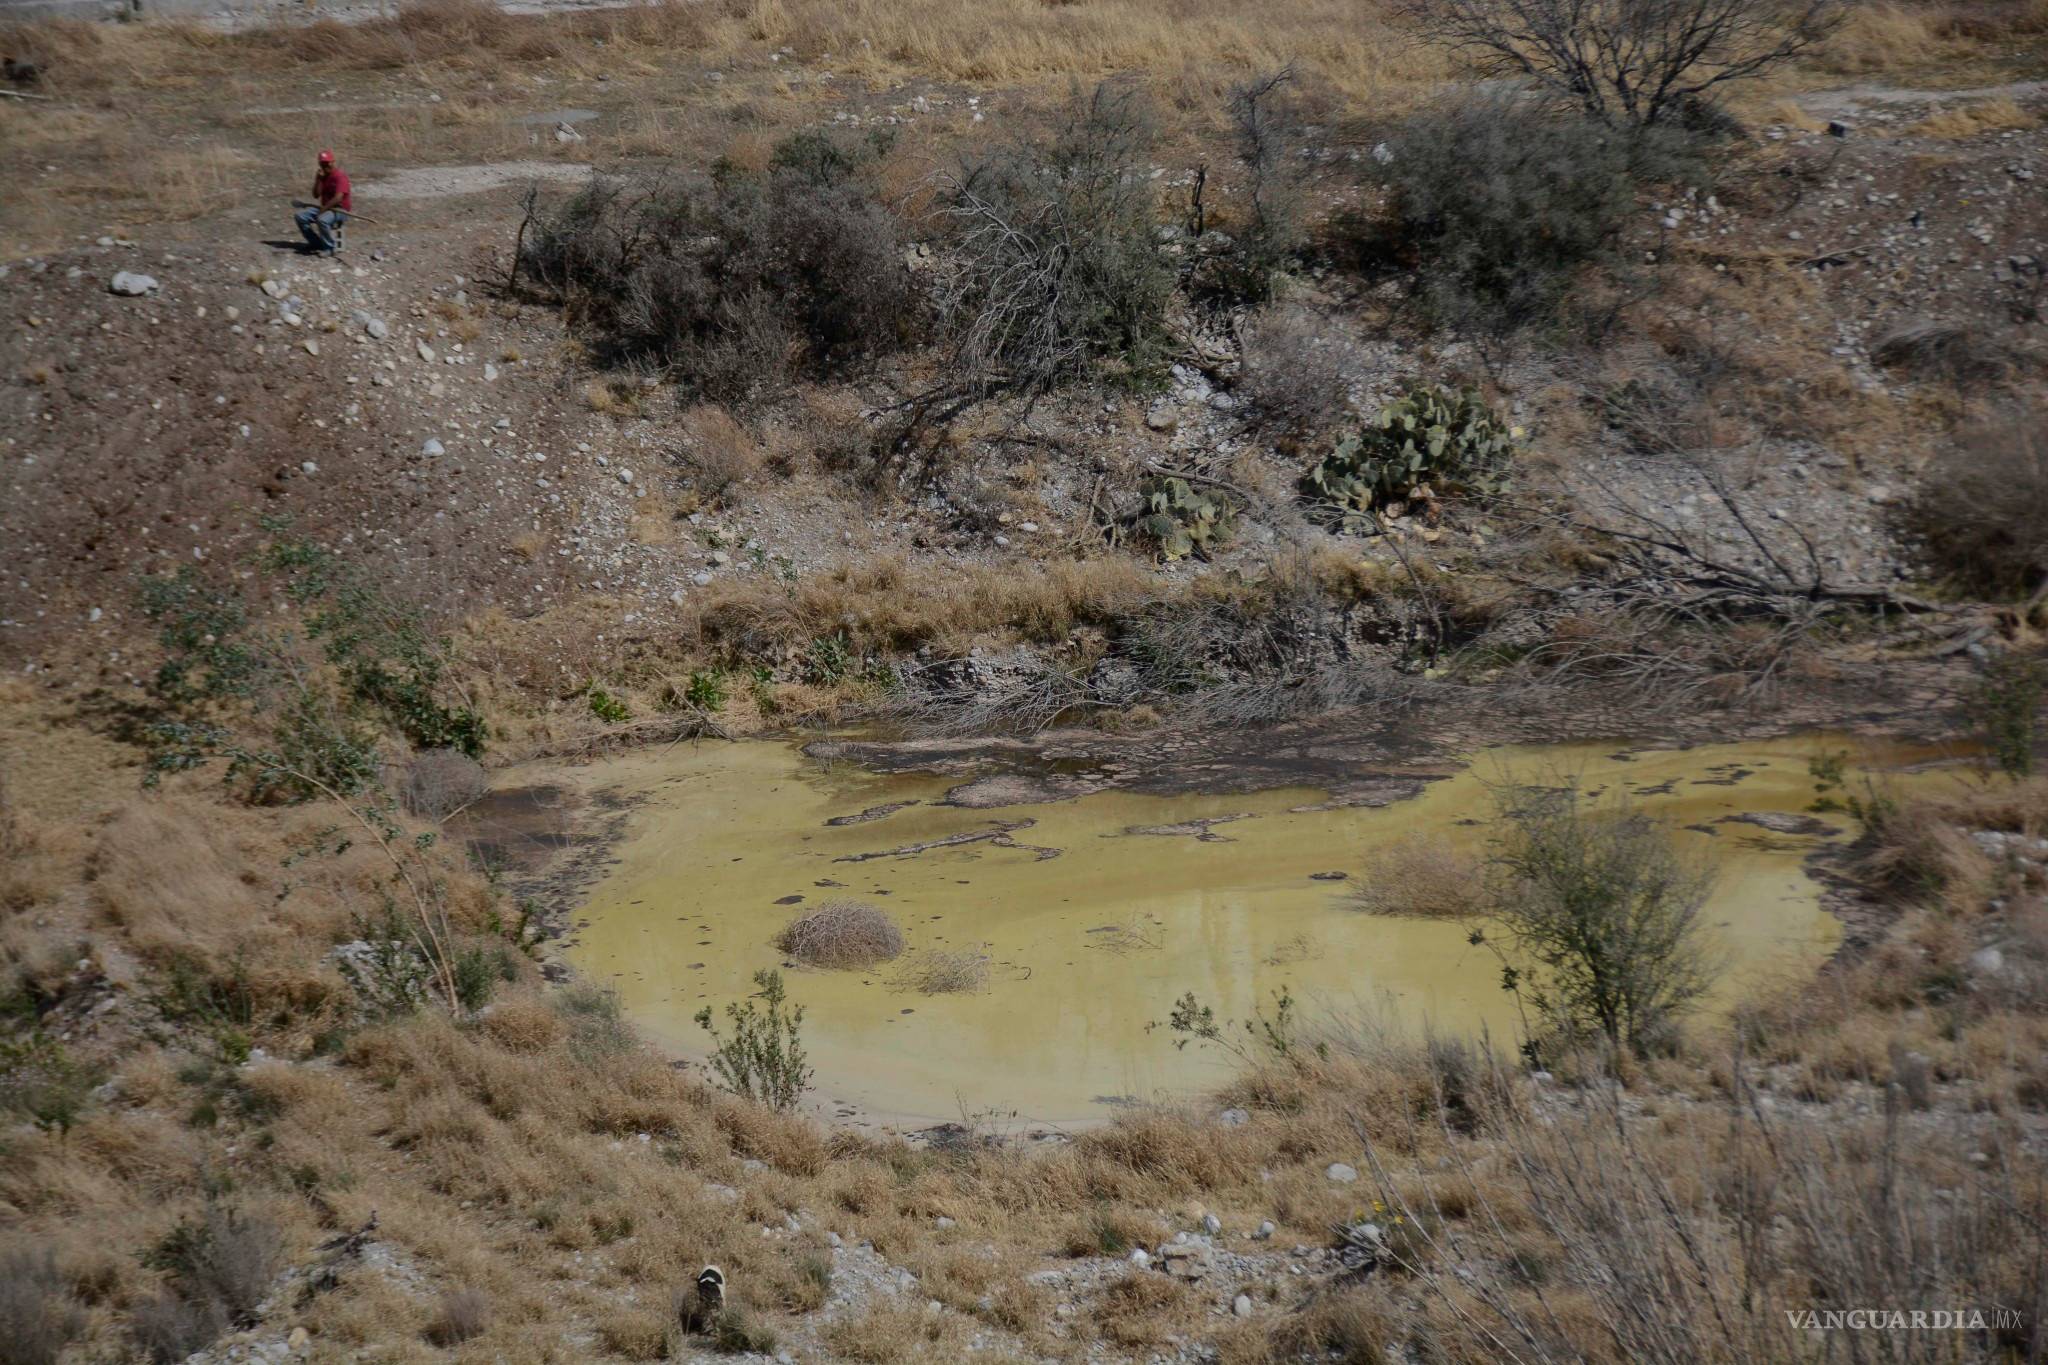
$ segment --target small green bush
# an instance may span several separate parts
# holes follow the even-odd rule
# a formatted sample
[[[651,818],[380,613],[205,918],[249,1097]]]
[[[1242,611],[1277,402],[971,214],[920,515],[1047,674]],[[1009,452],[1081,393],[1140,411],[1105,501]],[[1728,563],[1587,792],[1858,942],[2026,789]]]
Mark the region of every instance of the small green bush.
[[[77,1058],[59,1041],[39,1032],[17,1039],[0,1038],[0,1110],[25,1116],[40,1129],[67,1134],[90,1102],[91,1093],[103,1077],[100,1069]]]
[[[841,377],[910,342],[922,328],[924,303],[907,266],[902,228],[869,181],[879,143],[854,144],[806,131],[778,145],[763,175],[720,164],[711,176],[632,182],[602,178],[533,228],[522,247],[521,265],[597,337],[606,358],[620,363],[659,366],[695,393],[726,403],[766,395],[793,378]]]
[[[624,701],[615,697],[599,686],[591,685],[586,694],[590,711],[599,720],[613,724],[622,722],[630,718],[630,709]]]
[[[1687,135],[1668,129],[1621,130],[1579,116],[1558,116],[1510,99],[1492,98],[1444,106],[1409,118],[1385,138],[1386,155],[1370,164],[1386,193],[1385,217],[1367,226],[1358,243],[1368,261],[1411,274],[1413,296],[1431,321],[1462,334],[1496,338],[1560,319],[1581,276],[1592,266],[1620,270],[1619,235],[1635,206],[1637,185],[1697,173]]]
[[[689,705],[703,711],[714,713],[723,710],[727,701],[727,691],[722,677],[716,673],[699,671],[691,674],[684,693],[684,701]]]
[[[1418,386],[1385,407],[1361,430],[1347,437],[1306,475],[1303,491],[1350,518],[1412,496],[1425,485],[1435,495],[1489,496],[1506,491],[1522,431],[1503,422],[1475,391]]]
[[[813,1074],[802,1046],[800,1033],[805,1011],[801,1005],[788,1005],[780,971],[756,972],[757,996],[725,1006],[725,1015],[733,1031],[729,1037],[720,1034],[708,1005],[697,1014],[696,1021],[714,1040],[711,1067],[716,1078],[731,1093],[784,1111],[794,1107],[808,1088]]]

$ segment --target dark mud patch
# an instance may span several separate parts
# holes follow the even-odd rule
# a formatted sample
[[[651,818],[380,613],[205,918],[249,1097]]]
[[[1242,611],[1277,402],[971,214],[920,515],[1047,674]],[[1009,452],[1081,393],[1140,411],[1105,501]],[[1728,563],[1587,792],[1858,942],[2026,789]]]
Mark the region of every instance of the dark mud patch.
[[[899,811],[920,804],[915,799],[877,805],[853,814],[832,817],[823,822],[828,827],[844,827],[868,823],[885,818]]]
[[[1782,812],[1763,811],[1743,813],[1723,817],[1714,823],[1721,824],[1740,823],[1754,826],[1782,835],[1827,837],[1835,832],[1833,826],[1813,816]]]
[[[1214,832],[1213,826],[1258,818],[1248,811],[1218,816],[1201,818],[1166,824],[1128,826],[1117,832],[1104,834],[1100,837],[1125,837],[1136,836],[1192,838],[1200,842],[1232,842],[1231,837]]]
[[[585,796],[562,786],[538,784],[492,790],[450,819],[443,828],[448,836],[460,840],[480,864],[503,878],[516,900],[532,909],[543,937],[559,938],[570,928],[576,908],[614,862],[610,851],[622,836],[632,805],[612,791]]]

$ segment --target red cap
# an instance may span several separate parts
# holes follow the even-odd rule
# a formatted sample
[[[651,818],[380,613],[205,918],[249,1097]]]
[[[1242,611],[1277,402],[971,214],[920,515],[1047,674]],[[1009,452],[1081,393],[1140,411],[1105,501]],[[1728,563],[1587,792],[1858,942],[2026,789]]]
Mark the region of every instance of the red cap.
[[[335,160],[335,154],[330,150],[321,150],[318,155],[318,160],[320,164],[332,164]]]

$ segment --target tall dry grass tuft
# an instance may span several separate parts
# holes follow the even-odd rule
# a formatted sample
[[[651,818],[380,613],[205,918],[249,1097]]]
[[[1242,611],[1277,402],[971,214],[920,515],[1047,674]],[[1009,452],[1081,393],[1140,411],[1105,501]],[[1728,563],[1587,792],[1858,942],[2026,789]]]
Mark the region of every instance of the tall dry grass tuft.
[[[1350,900],[1359,909],[1372,914],[1433,918],[1462,919],[1481,913],[1485,907],[1484,875],[1480,860],[1470,853],[1457,850],[1439,840],[1411,837],[1372,851]]]

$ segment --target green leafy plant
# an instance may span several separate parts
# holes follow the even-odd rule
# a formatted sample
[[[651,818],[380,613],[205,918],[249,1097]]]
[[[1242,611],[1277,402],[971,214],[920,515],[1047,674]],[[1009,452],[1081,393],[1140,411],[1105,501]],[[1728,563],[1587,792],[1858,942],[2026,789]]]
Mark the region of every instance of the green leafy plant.
[[[817,685],[829,686],[842,681],[854,671],[857,661],[846,637],[842,632],[814,638],[806,649],[803,670],[805,681]]]
[[[1345,438],[1306,475],[1303,491],[1339,510],[1348,520],[1423,493],[1487,496],[1502,493],[1510,486],[1511,467],[1524,433],[1505,423],[1470,389],[1418,386],[1382,408],[1365,428]]]
[[[1880,826],[1899,813],[1898,799],[1883,791],[1867,776],[1862,780],[1863,792],[1859,795],[1849,790],[1847,772],[1848,750],[1821,751],[1808,762],[1808,771],[1814,782],[1815,799],[1807,807],[1813,813],[1845,812],[1867,826]]]
[[[87,1107],[92,1091],[103,1077],[100,1069],[77,1058],[61,1042],[38,1031],[17,1039],[0,1038],[0,1110],[15,1112],[29,1119],[40,1129],[66,1135]]]
[[[596,718],[609,724],[620,723],[630,718],[630,710],[626,703],[593,683],[586,692],[589,709]]]
[[[683,695],[684,701],[690,706],[703,711],[715,713],[723,709],[727,701],[727,691],[723,678],[716,673],[699,671],[691,674]]]
[[[1139,485],[1142,505],[1135,527],[1156,543],[1163,558],[1172,561],[1207,552],[1227,536],[1232,513],[1231,504],[1221,493],[1197,490],[1186,479],[1176,476],[1156,476]]]
[[[780,971],[766,970],[754,974],[757,994],[744,1001],[727,1004],[724,1013],[732,1031],[729,1037],[720,1034],[708,1005],[695,1016],[697,1023],[712,1036],[714,1047],[710,1065],[719,1082],[733,1094],[785,1111],[797,1105],[813,1077],[800,1037],[805,1008],[788,1003]]]
[[[1177,999],[1164,1026],[1172,1035],[1175,1048],[1181,1050],[1196,1042],[1221,1047],[1247,1066],[1270,1061],[1297,1063],[1311,1055],[1320,1059],[1328,1057],[1327,1042],[1307,1042],[1300,1036],[1297,1002],[1285,987],[1275,992],[1273,1014],[1257,1009],[1251,1018],[1237,1021],[1235,1029],[1216,1015],[1214,1007],[1201,1003],[1192,991]],[[1147,1025],[1148,1032],[1162,1026],[1156,1022]],[[1245,1036],[1241,1041],[1237,1035],[1240,1029]]]

